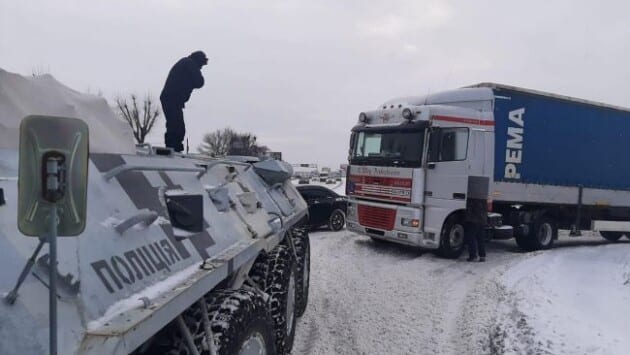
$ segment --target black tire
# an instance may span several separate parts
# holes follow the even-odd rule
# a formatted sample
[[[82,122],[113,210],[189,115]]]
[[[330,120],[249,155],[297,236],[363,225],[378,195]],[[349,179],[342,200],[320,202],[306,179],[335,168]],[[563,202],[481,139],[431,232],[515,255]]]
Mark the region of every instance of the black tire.
[[[296,278],[297,282],[296,297],[296,316],[301,317],[304,313],[307,307],[309,293],[310,271],[310,242],[307,228],[294,228],[291,233],[297,257],[296,264]]]
[[[550,249],[557,238],[558,234],[558,230],[555,224],[551,218],[542,216],[535,219],[530,228],[528,235],[522,236],[517,236],[516,240],[519,247],[526,251],[530,251]]]
[[[222,290],[213,292],[205,298],[209,314],[210,325],[217,354],[222,355],[237,354],[247,343],[257,345],[261,353],[270,355],[275,354],[275,335],[272,329],[272,320],[263,297],[254,291],[242,290]],[[145,354],[187,355],[191,353],[185,339],[174,321],[160,332]],[[208,343],[201,308],[197,303],[182,313],[184,321],[192,336],[199,353],[209,354]]]
[[[345,214],[342,210],[338,209],[337,209],[332,212],[330,217],[329,220],[328,227],[333,231],[338,231],[344,228],[344,226],[346,222],[346,218]]]
[[[294,341],[296,318],[296,303],[297,275],[295,259],[291,250],[285,245],[279,245],[266,255],[260,255],[252,268],[250,275],[252,279],[269,297],[267,304],[273,321],[273,328],[275,332],[277,354],[282,355],[290,353]],[[289,289],[292,282],[292,290]]]
[[[623,235],[625,233],[619,232],[614,232],[604,231],[600,231],[600,235],[605,239],[612,242],[618,241]],[[629,239],[630,237],[630,236],[628,237]]]
[[[441,232],[440,246],[437,252],[438,255],[445,258],[454,259],[458,258],[464,250],[465,246],[465,228],[462,219],[457,215],[453,215],[448,218],[445,223]]]
[[[242,290],[230,290],[212,294],[208,299],[211,329],[217,349],[217,354],[223,355],[236,354],[252,337],[256,337],[262,344],[261,350],[264,349],[265,353],[270,355],[275,353],[275,337],[272,331],[272,320],[262,296],[255,292]]]

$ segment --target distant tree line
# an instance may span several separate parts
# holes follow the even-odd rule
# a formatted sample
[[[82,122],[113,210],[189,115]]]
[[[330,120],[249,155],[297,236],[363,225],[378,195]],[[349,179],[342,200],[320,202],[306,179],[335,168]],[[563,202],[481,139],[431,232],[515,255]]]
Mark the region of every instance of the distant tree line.
[[[213,157],[222,157],[228,155],[254,156],[259,157],[270,151],[267,146],[259,144],[255,135],[248,132],[244,133],[235,131],[234,129],[228,127],[205,134],[202,140],[202,144],[198,147],[198,151],[203,154]],[[118,97],[115,102],[117,110],[120,116],[131,128],[136,142],[140,144],[144,142],[147,136],[153,128],[161,113],[155,102],[150,95],[146,95],[142,100],[138,99],[137,95],[131,94],[129,98]]]
[[[218,129],[210,133],[205,134],[202,140],[202,144],[198,147],[198,151],[202,154],[208,155],[214,157],[220,157],[228,155],[261,156],[270,150],[268,147],[257,142],[257,137],[251,133],[241,133],[229,128]]]

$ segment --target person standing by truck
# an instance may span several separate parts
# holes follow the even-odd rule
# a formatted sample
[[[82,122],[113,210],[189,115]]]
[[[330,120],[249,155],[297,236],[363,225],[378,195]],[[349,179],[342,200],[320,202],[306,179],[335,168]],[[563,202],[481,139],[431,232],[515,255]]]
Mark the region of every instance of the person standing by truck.
[[[203,87],[204,83],[204,79],[201,73],[201,68],[208,63],[208,59],[203,51],[195,51],[188,56],[180,59],[170,70],[160,97],[163,111],[166,121],[165,146],[171,148],[178,153],[184,151],[183,142],[185,135],[185,125],[183,115],[183,109],[193,90]]]
[[[477,256],[479,256],[479,261],[484,262],[486,257],[485,244],[485,227],[487,223],[487,201],[483,199],[472,198],[468,198],[466,204],[465,233],[465,237],[468,248],[468,257],[467,261],[471,262],[477,260]]]

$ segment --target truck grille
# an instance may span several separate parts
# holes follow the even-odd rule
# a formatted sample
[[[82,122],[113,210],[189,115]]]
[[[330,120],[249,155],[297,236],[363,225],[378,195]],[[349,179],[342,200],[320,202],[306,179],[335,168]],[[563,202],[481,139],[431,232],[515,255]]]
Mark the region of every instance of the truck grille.
[[[389,231],[393,229],[395,221],[396,214],[396,210],[391,209],[364,205],[358,204],[358,211],[359,223],[363,226],[370,227]]]

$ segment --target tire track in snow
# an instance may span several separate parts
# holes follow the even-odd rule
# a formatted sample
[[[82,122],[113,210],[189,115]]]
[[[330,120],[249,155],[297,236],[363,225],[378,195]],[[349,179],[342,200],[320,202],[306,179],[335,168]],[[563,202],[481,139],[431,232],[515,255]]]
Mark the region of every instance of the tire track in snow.
[[[483,264],[441,259],[408,247],[385,243],[377,243],[367,238],[345,231],[335,233],[329,232],[311,233],[311,288],[309,308],[300,322],[294,350],[294,354],[326,354],[337,353],[352,354],[373,353],[406,354],[424,353],[445,354],[455,353],[459,348],[453,339],[457,338],[457,322],[461,312],[463,300],[476,281],[497,265],[491,262]]]

